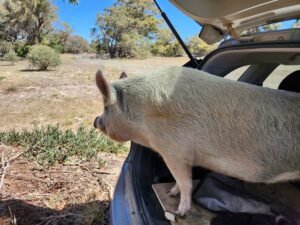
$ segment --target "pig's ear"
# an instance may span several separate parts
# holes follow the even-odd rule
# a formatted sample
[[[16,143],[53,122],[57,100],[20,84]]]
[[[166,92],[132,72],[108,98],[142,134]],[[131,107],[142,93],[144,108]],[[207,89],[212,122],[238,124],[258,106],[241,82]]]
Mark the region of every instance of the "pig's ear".
[[[119,78],[119,79],[123,79],[128,77],[126,73],[124,72],[122,72]]]
[[[116,99],[116,95],[114,87],[108,82],[102,72],[103,71],[98,70],[96,74],[96,82],[97,86],[102,94],[104,98],[105,103],[109,105],[111,105],[115,103]]]

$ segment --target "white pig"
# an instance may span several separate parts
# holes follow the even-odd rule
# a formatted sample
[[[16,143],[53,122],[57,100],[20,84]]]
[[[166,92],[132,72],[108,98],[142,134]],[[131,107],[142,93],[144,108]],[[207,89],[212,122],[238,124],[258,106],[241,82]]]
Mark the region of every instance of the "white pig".
[[[222,174],[252,182],[260,182],[271,183],[292,180],[300,178],[300,94],[265,88],[217,77],[198,70],[180,67],[171,67],[145,75],[121,79],[110,84],[99,70],[96,76],[96,83],[103,96],[105,109],[102,116],[96,118],[94,125],[111,138],[121,142],[130,140],[134,142],[151,148],[162,156],[176,181],[176,185],[170,190],[169,195],[176,195],[180,193],[180,203],[176,212],[179,215],[185,215],[191,207],[192,179],[191,170],[192,166],[200,166]]]

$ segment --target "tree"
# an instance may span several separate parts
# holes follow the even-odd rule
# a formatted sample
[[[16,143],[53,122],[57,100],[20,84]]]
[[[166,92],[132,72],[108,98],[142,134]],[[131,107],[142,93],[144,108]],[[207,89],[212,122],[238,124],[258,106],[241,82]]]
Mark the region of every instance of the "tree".
[[[64,52],[68,53],[77,54],[87,52],[89,51],[89,45],[87,41],[83,38],[79,36],[72,36],[67,39],[66,44],[64,50]]]
[[[68,24],[64,22],[62,24],[62,29],[58,29],[53,31],[47,35],[47,39],[46,41],[47,45],[48,45],[54,49],[59,52],[65,52],[65,49],[67,42],[71,36],[72,32],[73,32],[72,29],[69,24]]]
[[[1,3],[0,12],[0,37],[1,39],[12,43],[18,39],[18,38],[22,38],[26,35],[23,28],[23,24],[24,18],[22,14],[20,14],[21,6],[21,1],[18,1],[6,0]]]
[[[14,42],[19,39],[26,39],[27,43],[32,45],[33,44],[42,42],[44,36],[50,32],[52,28],[52,23],[56,17],[55,9],[51,3],[47,0],[3,0],[2,8],[0,6],[0,37],[7,41]]]
[[[150,40],[158,30],[157,25],[161,22],[156,17],[156,11],[151,0],[118,0],[112,7],[105,9],[103,13],[99,14],[97,20],[97,27],[93,29],[92,33],[99,41],[103,45],[105,45],[104,49],[106,49],[112,58],[117,57],[133,56],[137,51],[137,46],[144,46],[150,44]],[[145,44],[148,40],[149,44]]]
[[[275,23],[271,24],[268,24],[261,26],[262,31],[264,32],[276,30],[281,29],[279,28],[283,25],[280,23]]]
[[[250,35],[255,33],[271,31],[281,29],[279,28],[283,25],[280,23],[275,23],[271,24],[267,24],[260,26],[255,27],[244,30],[240,32],[240,35]]]
[[[208,45],[202,40],[197,36],[193,36],[187,40],[187,46],[193,55],[200,57],[205,55],[211,51],[217,48],[217,46],[215,45]]]
[[[156,36],[156,40],[152,45],[151,51],[153,55],[166,56],[177,56],[183,54],[183,50],[182,48],[171,32],[168,28],[163,28],[159,30]]]
[[[79,2],[79,0],[69,0],[69,3],[74,4],[78,4]]]

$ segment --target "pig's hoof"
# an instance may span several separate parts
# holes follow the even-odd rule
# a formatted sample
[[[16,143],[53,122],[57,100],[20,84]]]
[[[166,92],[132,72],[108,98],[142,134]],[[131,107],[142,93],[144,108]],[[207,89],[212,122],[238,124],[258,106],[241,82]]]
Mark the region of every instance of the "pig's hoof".
[[[184,204],[180,204],[177,211],[174,213],[180,217],[184,218],[186,217],[188,212],[190,208],[190,204],[186,204],[188,203]]]
[[[176,183],[170,190],[167,194],[169,195],[167,196],[174,197],[176,196],[179,195],[180,191],[178,186]]]

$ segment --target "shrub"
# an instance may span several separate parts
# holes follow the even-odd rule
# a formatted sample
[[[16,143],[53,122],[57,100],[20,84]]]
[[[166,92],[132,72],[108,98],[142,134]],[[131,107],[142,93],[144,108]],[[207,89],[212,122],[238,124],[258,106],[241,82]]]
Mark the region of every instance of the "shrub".
[[[47,46],[40,45],[37,45],[33,46],[29,54],[28,53],[28,58],[32,65],[37,67],[41,70],[46,70],[50,67],[54,67],[60,64],[60,59],[59,55],[56,51],[51,48]]]
[[[0,144],[15,146],[20,146],[27,149],[25,156],[36,161],[42,166],[49,167],[57,163],[62,163],[69,159],[69,157],[76,156],[80,158],[89,160],[95,157],[98,152],[103,152],[118,153],[126,151],[126,147],[120,144],[111,141],[104,137],[103,135],[92,128],[88,129],[84,127],[80,127],[76,132],[69,130],[64,131],[60,129],[58,125],[56,126],[36,127],[32,130],[23,130],[20,132],[13,130],[6,132],[0,132]],[[100,160],[99,163],[100,164],[105,162]]]
[[[5,93],[8,94],[14,92],[18,91],[17,90],[17,87],[13,85],[11,86],[10,86],[5,89]]]
[[[18,59],[18,57],[14,50],[12,49],[10,49],[8,53],[4,56],[4,59],[11,62],[13,66],[14,64],[15,66],[15,63]]]
[[[31,49],[31,47],[32,46],[21,43],[18,42],[14,44],[14,48],[16,53],[19,57],[25,58],[27,56]]]
[[[12,47],[12,43],[2,40],[0,42],[0,56],[6,55],[11,49]]]

